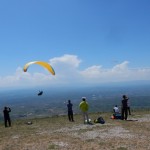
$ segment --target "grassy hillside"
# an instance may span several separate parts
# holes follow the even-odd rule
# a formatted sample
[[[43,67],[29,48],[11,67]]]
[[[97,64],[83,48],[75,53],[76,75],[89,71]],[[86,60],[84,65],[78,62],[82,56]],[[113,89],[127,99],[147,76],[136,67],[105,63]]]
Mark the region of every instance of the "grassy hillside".
[[[131,116],[129,116],[128,121],[114,120],[110,119],[111,113],[93,113],[89,114],[92,121],[101,115],[105,119],[106,123],[102,125],[102,124],[85,125],[83,122],[82,115],[79,114],[74,116],[75,122],[69,122],[67,116],[60,116],[41,118],[28,119],[23,119],[12,121],[12,127],[5,128],[2,121],[0,124],[0,150],[150,150],[150,111],[143,110],[139,110],[133,112]],[[32,125],[27,125],[26,123],[32,121]]]

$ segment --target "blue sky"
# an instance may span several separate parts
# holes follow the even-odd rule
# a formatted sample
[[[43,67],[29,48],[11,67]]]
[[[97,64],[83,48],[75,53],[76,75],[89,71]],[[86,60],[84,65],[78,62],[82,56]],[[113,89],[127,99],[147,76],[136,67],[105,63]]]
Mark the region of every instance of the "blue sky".
[[[64,84],[81,83],[94,84],[104,82],[115,82],[137,80],[150,80],[150,43],[150,1],[148,0],[98,0],[12,0],[7,0],[5,1],[0,1],[0,52],[0,66],[1,70],[0,75],[0,87],[29,86],[40,84],[51,84],[55,85]],[[22,72],[23,67],[28,61],[41,60],[50,63],[56,71],[56,76],[49,75],[44,69],[37,66],[30,67],[27,73]]]

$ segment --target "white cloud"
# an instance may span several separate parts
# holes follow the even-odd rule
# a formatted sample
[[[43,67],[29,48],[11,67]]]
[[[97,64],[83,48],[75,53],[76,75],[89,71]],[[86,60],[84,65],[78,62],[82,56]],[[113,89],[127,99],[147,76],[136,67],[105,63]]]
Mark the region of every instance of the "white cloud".
[[[81,62],[81,60],[77,57],[79,56],[66,54],[60,57],[56,57],[49,60],[51,65],[53,66],[54,65],[58,66],[59,65],[65,65],[70,66],[75,68],[78,67]]]
[[[120,63],[109,69],[104,69],[100,66],[94,66],[87,68],[83,71],[81,73],[86,81],[95,82],[117,82],[126,81],[143,80],[150,80],[150,68],[144,69],[135,69],[129,68],[129,62],[127,61],[123,61],[125,62]]]
[[[79,85],[85,83],[90,84],[90,83],[94,84],[98,84],[104,82],[116,82],[123,81],[144,80],[150,80],[150,68],[141,68],[133,69],[129,67],[129,62],[125,61],[112,67],[113,68],[104,68],[100,65],[94,65],[84,69],[85,70],[80,70],[80,65],[82,61],[75,55],[67,55],[67,54],[60,57],[56,57],[49,60],[49,62],[53,67],[55,69],[56,75],[54,76],[48,73],[47,74],[40,72],[31,73],[28,71],[29,72],[24,72],[23,73],[22,68],[18,67],[13,75],[6,76],[4,77],[0,77],[0,87],[7,87],[22,86],[26,86],[47,85],[56,85],[58,86],[62,84],[69,84],[75,85],[73,84]]]

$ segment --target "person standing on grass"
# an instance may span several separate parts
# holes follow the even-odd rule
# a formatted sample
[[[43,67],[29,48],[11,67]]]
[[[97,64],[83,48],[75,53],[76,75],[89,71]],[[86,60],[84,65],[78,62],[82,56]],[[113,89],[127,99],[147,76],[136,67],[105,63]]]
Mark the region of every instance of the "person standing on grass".
[[[123,98],[122,101],[122,108],[121,112],[122,116],[122,120],[127,120],[128,114],[127,110],[128,112],[128,103],[127,105],[128,99],[126,95],[123,95],[122,98]]]
[[[130,104],[129,99],[128,97],[127,106],[127,110],[129,115],[131,115]]]
[[[91,123],[89,121],[88,112],[89,106],[87,102],[85,97],[82,97],[82,101],[80,102],[79,107],[82,112],[83,115],[84,125],[86,122],[87,119],[87,123]]]
[[[73,109],[72,111],[73,103],[72,105],[71,100],[68,100],[67,109],[68,107],[68,117],[69,121],[70,121],[74,122],[73,115]]]
[[[9,124],[9,128],[11,125],[11,120],[9,114],[11,111],[12,110],[8,107],[4,107],[3,113],[4,115],[4,121],[5,127],[8,127]],[[8,121],[8,125],[7,124]]]

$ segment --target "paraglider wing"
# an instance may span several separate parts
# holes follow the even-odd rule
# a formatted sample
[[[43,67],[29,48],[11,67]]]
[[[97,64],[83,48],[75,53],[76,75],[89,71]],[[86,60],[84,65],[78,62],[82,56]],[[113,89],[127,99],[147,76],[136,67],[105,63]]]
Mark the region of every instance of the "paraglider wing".
[[[26,64],[25,65],[23,69],[24,72],[27,72],[29,66],[33,64],[37,64],[40,65],[45,68],[53,75],[55,75],[55,72],[51,65],[46,62],[40,61],[32,61],[34,62],[30,62]]]

